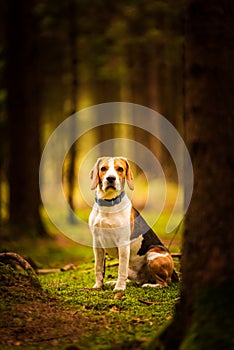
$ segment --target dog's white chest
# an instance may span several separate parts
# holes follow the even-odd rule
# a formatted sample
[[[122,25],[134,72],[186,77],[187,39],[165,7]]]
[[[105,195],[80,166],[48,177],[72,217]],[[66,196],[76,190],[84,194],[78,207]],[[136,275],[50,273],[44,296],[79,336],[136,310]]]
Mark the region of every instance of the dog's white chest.
[[[105,229],[103,230],[110,228],[114,229],[117,228],[125,227],[126,225],[129,226],[130,222],[129,218],[130,216],[130,212],[129,210],[125,210],[121,215],[117,215],[113,213],[107,213],[99,212],[95,214],[93,218],[92,217],[90,221],[91,226],[95,228],[99,227]]]
[[[104,248],[108,248],[115,247],[123,245],[128,244],[130,240],[131,231],[130,222],[131,204],[127,196],[121,203],[112,207],[101,207],[95,204],[90,215],[89,219],[89,223],[94,240],[94,244],[97,246],[101,246]]]

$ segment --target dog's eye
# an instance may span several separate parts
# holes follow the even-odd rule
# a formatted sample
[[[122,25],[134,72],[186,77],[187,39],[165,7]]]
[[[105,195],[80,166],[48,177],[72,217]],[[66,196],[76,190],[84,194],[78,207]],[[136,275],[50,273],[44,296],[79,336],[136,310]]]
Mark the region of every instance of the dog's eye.
[[[101,168],[102,173],[103,172],[107,170],[108,169],[104,166],[102,167]]]
[[[123,172],[125,170],[121,167],[120,166],[117,170],[119,171],[117,172]]]

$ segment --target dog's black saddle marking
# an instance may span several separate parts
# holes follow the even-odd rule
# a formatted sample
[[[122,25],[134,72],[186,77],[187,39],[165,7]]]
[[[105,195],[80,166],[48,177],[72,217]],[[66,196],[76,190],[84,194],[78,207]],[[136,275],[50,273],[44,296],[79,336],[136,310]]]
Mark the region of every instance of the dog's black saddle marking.
[[[134,213],[134,226],[132,236],[131,234],[131,239],[135,239],[142,235],[143,239],[142,242],[141,247],[137,253],[140,257],[144,255],[152,248],[156,247],[156,246],[167,252],[169,252],[167,248],[163,244],[155,233],[146,222],[139,212],[134,208],[133,207]],[[175,270],[173,270],[172,279],[173,282],[177,282],[179,279],[177,274]]]
[[[134,213],[134,227],[131,239],[133,239],[137,238],[142,235],[143,237],[142,245],[137,254],[141,256],[145,255],[149,250],[150,249],[156,246],[160,246],[163,250],[168,251],[155,233],[146,222],[138,211],[134,208],[133,207]]]

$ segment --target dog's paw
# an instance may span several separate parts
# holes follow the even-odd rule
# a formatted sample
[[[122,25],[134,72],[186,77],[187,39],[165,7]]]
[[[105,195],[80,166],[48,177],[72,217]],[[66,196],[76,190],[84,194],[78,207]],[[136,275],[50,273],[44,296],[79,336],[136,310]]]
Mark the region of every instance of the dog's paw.
[[[103,287],[103,283],[101,282],[96,282],[92,288],[95,289],[99,289]]]
[[[122,283],[124,282],[119,283],[118,281],[115,286],[114,291],[122,291],[126,289],[126,282]]]

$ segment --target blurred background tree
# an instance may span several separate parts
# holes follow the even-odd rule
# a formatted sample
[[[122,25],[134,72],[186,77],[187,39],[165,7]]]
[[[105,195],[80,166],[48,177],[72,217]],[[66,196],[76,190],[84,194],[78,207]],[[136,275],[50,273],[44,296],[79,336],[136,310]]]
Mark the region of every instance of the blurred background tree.
[[[9,160],[7,177],[10,191],[9,196],[9,220],[12,225],[23,231],[29,229],[41,234],[44,232],[42,228],[39,212],[40,197],[38,183],[38,172],[40,157],[40,118],[42,109],[41,100],[41,88],[39,60],[40,55],[39,44],[38,18],[34,14],[34,2],[28,1],[18,2],[13,0],[6,3],[6,59],[5,63],[6,93],[6,110],[8,126],[8,144]]]
[[[25,232],[26,228],[37,234],[43,234],[45,230],[40,219],[40,201],[38,185],[38,169],[41,151],[52,131],[64,120],[77,110],[96,104],[114,101],[125,101],[144,105],[164,114],[183,134],[183,24],[184,12],[183,1],[168,3],[168,1],[127,1],[71,0],[59,3],[53,0],[48,2],[44,0],[22,1],[9,0],[2,3],[1,14],[1,74],[4,79],[0,88],[2,148],[0,168],[1,221],[7,221],[21,232]],[[176,174],[173,162],[159,141],[139,128],[132,130],[128,128],[124,132],[150,149],[158,158],[169,180],[176,180]],[[83,155],[87,151],[81,138],[72,147],[65,163],[64,180],[67,187],[68,201],[73,209],[76,205],[74,198],[74,180],[77,174],[76,169]],[[123,129],[110,124],[93,130],[88,137],[91,146],[114,137],[123,137]]]

